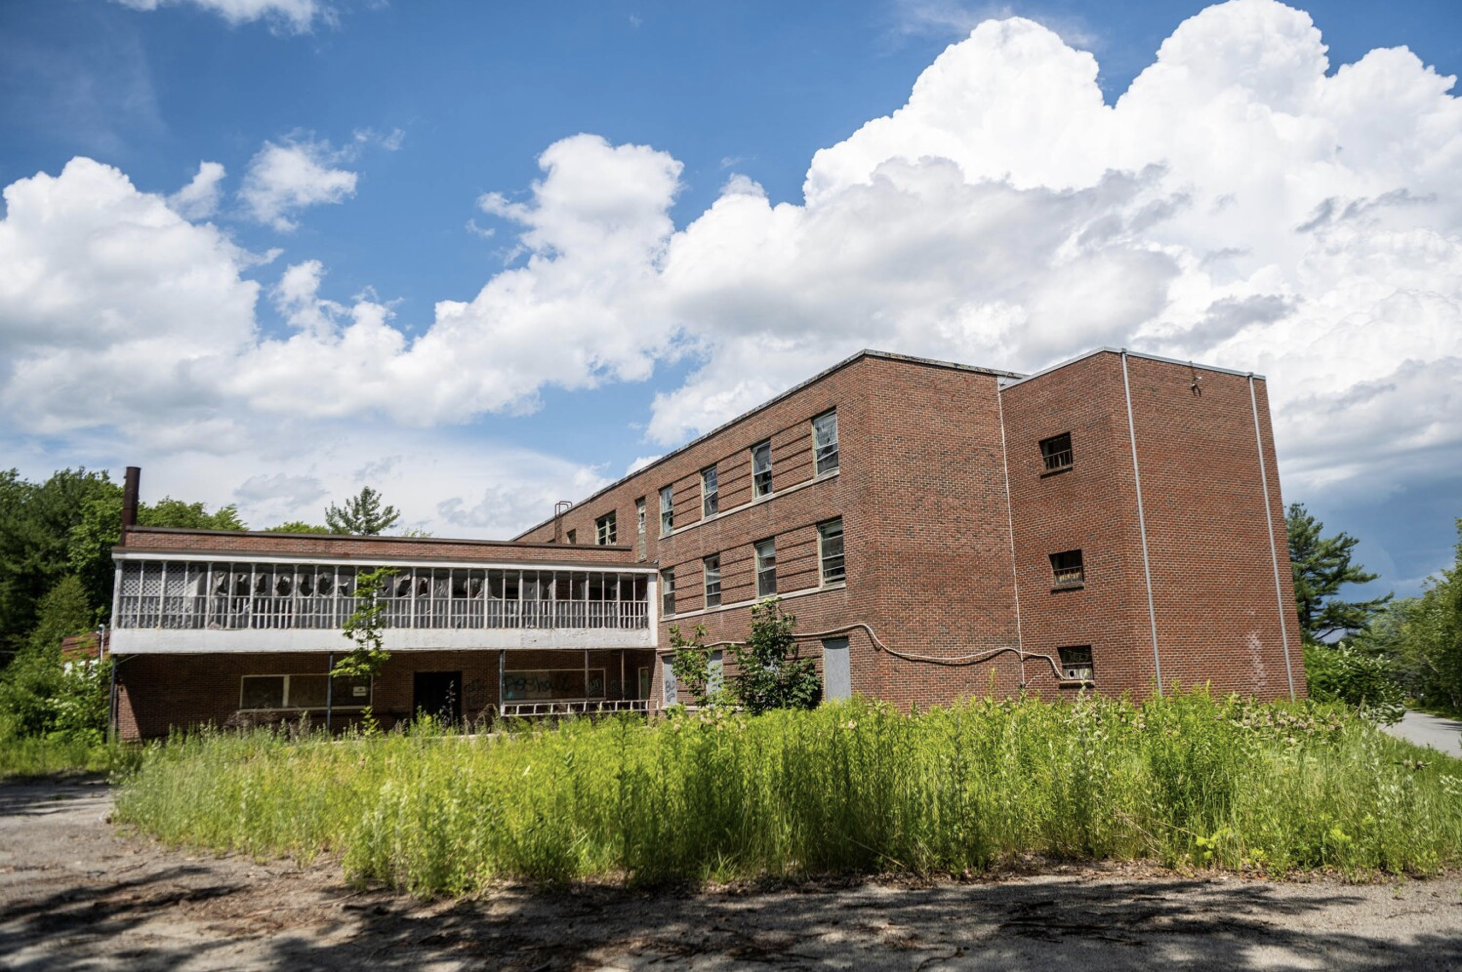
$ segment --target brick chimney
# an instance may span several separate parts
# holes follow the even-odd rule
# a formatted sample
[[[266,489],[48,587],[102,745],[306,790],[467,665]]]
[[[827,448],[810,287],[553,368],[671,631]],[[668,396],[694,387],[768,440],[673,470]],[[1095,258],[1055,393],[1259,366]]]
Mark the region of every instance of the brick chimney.
[[[119,545],[125,546],[129,529],[136,526],[139,489],[140,467],[127,466],[125,473],[123,503],[121,521],[121,534]]]

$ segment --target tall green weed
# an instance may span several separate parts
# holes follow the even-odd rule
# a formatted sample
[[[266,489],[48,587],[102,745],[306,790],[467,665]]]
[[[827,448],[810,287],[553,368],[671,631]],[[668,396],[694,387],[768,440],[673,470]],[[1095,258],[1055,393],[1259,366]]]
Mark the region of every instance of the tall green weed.
[[[1026,853],[1080,859],[1153,859],[1170,864],[1281,872],[1327,866],[1351,873],[1423,873],[1462,863],[1462,763],[1396,742],[1339,706],[1258,704],[1196,691],[1136,704],[1097,697],[1061,705],[1032,700],[980,700],[911,715],[884,704],[856,701],[754,717],[717,709],[650,723],[628,717],[519,728],[495,736],[453,737],[431,728],[340,741],[260,730],[249,734],[204,733],[158,747],[118,795],[118,815],[169,841],[261,855],[339,853],[349,874],[430,894],[463,894],[505,877],[550,883],[605,875],[640,881],[896,871],[962,874]]]

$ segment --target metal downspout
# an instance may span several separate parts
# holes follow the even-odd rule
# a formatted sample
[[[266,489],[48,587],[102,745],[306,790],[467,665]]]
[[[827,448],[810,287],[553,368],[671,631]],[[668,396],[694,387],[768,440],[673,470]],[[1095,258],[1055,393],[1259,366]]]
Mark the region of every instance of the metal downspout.
[[[1158,640],[1150,566],[1150,559],[1145,524],[1145,516],[1142,495],[1127,363],[1128,354],[1125,349],[1120,352],[1133,467],[1143,558],[1143,562],[1150,623],[1158,697],[1162,696],[1162,681]]]
[[[1267,471],[1263,447],[1261,429],[1257,412],[1257,404],[1253,374],[1247,378],[1251,400],[1251,408],[1254,421],[1266,520],[1272,563],[1281,634],[1289,692],[1292,701],[1296,698],[1291,659],[1288,646],[1286,614],[1280,575],[1272,514],[1267,485]]]
[[[1003,417],[1003,395],[997,378],[996,380],[997,408],[1001,433],[1002,456],[1012,572],[1015,614],[1017,629],[1017,645],[1021,676],[1021,689],[1026,688],[1025,655],[1023,648],[1023,637],[1016,550],[1013,529],[1013,499],[1011,495],[1005,427]]]

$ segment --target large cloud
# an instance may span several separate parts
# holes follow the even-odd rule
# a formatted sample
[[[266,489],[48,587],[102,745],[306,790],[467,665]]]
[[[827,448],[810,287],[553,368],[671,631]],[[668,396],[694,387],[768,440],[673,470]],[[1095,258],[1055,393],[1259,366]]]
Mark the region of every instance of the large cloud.
[[[309,260],[289,267],[269,293],[292,333],[261,338],[251,318],[258,288],[243,278],[249,260],[210,227],[191,225],[105,167],[77,160],[58,178],[39,176],[8,188],[9,215],[0,228],[0,303],[16,365],[3,386],[8,403],[39,395],[37,429],[99,423],[98,411],[67,396],[81,381],[105,387],[142,369],[157,381],[115,394],[155,403],[167,395],[194,408],[169,434],[227,443],[233,415],[287,417],[308,387],[313,414],[329,419],[374,408],[407,423],[428,425],[532,408],[545,384],[573,389],[646,378],[659,360],[694,353],[701,364],[682,385],[656,397],[648,438],[667,446],[709,427],[859,347],[871,345],[1019,370],[1037,368],[1103,343],[1268,373],[1290,493],[1388,488],[1409,478],[1453,474],[1462,434],[1462,108],[1444,79],[1403,49],[1379,50],[1330,74],[1324,44],[1307,15],[1269,0],[1234,0],[1185,21],[1114,106],[1102,101],[1096,60],[1030,20],[987,21],[945,52],[920,76],[905,106],[813,157],[802,203],[773,204],[750,177],[733,175],[712,207],[677,232],[670,218],[682,166],[666,152],[580,135],[551,145],[539,160],[543,175],[521,199],[490,193],[480,208],[518,227],[522,261],[492,277],[472,300],[444,300],[415,340],[374,297],[341,304],[319,296],[324,267]],[[465,499],[442,517],[466,523],[475,507]],[[293,196],[260,218],[284,220]]]

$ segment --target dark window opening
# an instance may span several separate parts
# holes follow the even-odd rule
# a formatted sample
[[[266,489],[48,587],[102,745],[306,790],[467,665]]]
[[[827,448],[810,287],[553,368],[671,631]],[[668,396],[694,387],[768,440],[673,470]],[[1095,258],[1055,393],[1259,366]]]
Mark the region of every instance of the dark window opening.
[[[1078,587],[1084,585],[1084,572],[1082,551],[1080,549],[1051,554],[1050,559],[1053,571],[1056,587]]]
[[[1073,454],[1070,432],[1039,441],[1045,472],[1053,472],[1063,470],[1073,465]]]
[[[1062,680],[1090,682],[1094,677],[1094,670],[1091,646],[1070,646],[1058,648]]]
[[[772,462],[770,441],[765,441],[754,446],[751,451],[753,466],[753,490],[754,498],[772,494],[773,489],[772,482]]]

